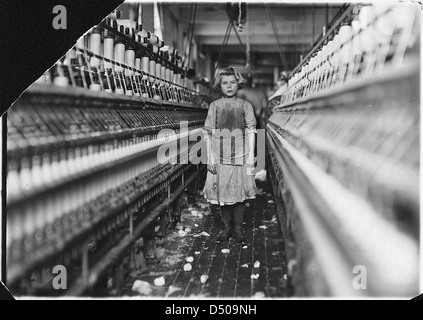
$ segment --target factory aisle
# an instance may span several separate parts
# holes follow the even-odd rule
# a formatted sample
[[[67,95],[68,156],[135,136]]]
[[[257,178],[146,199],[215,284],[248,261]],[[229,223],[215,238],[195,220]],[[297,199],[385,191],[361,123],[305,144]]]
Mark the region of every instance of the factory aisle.
[[[145,274],[141,268],[133,273],[123,292],[123,296],[179,298],[183,297],[194,298],[280,298],[286,297],[287,291],[286,259],[283,240],[278,221],[270,182],[257,182],[258,195],[255,201],[251,201],[247,206],[244,222],[245,234],[248,240],[248,245],[242,247],[236,244],[232,238],[228,244],[216,244],[215,241],[220,231],[221,226],[220,221],[215,219],[215,210],[205,200],[200,191],[195,206],[188,206],[184,208],[180,224],[177,229],[171,230],[167,237],[157,242],[157,254],[161,262]],[[164,278],[164,285],[154,285],[160,283]]]

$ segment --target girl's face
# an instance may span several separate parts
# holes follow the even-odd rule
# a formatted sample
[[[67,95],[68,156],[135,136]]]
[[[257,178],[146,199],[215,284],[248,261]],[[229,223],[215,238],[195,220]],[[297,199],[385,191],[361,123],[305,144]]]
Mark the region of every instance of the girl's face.
[[[220,84],[223,95],[225,95],[227,97],[231,97],[235,96],[238,90],[238,83],[234,75],[223,75]]]

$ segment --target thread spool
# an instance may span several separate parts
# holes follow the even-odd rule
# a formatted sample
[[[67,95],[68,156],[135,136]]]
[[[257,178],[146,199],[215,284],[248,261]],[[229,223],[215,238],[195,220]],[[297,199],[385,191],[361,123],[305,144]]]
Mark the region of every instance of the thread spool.
[[[162,80],[166,80],[166,66],[162,66],[161,69],[161,78]]]
[[[114,38],[113,36],[109,36],[104,39],[104,57],[108,59],[113,60],[114,58]],[[106,61],[104,65],[105,67],[105,69],[111,69],[113,68],[113,64],[109,62]]]
[[[32,186],[31,181],[30,160],[26,157],[25,157],[21,159],[21,161],[19,175],[19,185],[23,192],[26,192],[30,190]]]
[[[55,181],[61,177],[60,167],[59,160],[59,153],[54,151],[51,155],[51,162],[49,166],[45,166],[43,165],[45,172],[44,171],[45,180],[50,180]]]
[[[167,67],[165,71],[166,81],[171,82],[172,78],[171,77],[171,70],[168,68]]]
[[[95,54],[100,56],[101,54],[101,34],[99,29],[95,28],[94,27],[89,37],[89,47],[91,51]],[[94,68],[99,68],[100,66],[100,59],[99,59],[95,57],[91,57],[90,62],[91,67]]]
[[[170,73],[170,80],[173,82],[175,82],[175,78],[174,80],[175,76],[175,72],[172,68],[170,71],[171,75]]]
[[[126,64],[130,67],[134,68],[135,66],[135,53],[134,49],[130,46],[129,45],[125,52],[125,64]],[[125,69],[125,75],[128,76],[132,76],[134,75],[134,71],[129,69]]]
[[[360,23],[361,29],[367,29],[367,27],[371,25],[375,18],[374,8],[371,6],[363,6],[360,11],[359,15],[358,15]]]
[[[141,70],[146,73],[149,73],[149,62],[150,60],[148,56],[146,56],[141,58]],[[148,78],[145,74],[143,77],[143,80],[146,80]]]
[[[147,30],[144,30],[144,29],[137,33],[137,36],[138,34],[141,38],[141,43],[144,47],[148,47],[150,35],[150,32],[146,31]]]
[[[8,161],[7,183],[7,187],[8,195],[19,195],[20,191],[19,175],[18,168],[18,163],[15,161]]]
[[[136,57],[135,60],[135,69],[140,70],[141,70],[141,59],[140,57]]]
[[[72,63],[76,58],[76,53],[74,49],[73,48],[69,50],[66,54],[66,58],[64,62],[64,64],[69,65],[73,64]]]
[[[155,68],[156,72],[155,71],[156,78],[157,76],[160,80],[162,78],[162,74],[161,73],[162,67],[160,63],[156,62],[156,70]]]
[[[338,33],[333,39],[332,42],[332,52],[333,54],[331,60],[331,64],[336,67],[337,66],[339,65],[339,61],[340,43],[340,37]]]
[[[117,41],[114,48],[114,60],[119,63],[124,63],[125,59],[125,46],[123,42]],[[115,67],[115,71],[119,72],[123,71],[123,67],[116,65]]]
[[[352,34],[353,32],[352,39],[352,45],[351,49],[353,56],[356,56],[361,54],[360,39],[360,28],[359,21],[357,20],[353,20],[352,25]]]
[[[172,62],[174,55],[174,49],[173,47],[169,47],[168,54],[168,61],[171,62]]]
[[[150,58],[149,63],[149,73],[153,76],[155,76],[156,68],[156,63],[154,59],[152,58]],[[155,80],[153,77],[149,77],[149,81],[152,82],[156,81]]]
[[[118,10],[115,10],[111,13],[110,13],[108,17],[112,20],[116,20],[120,18],[122,14],[122,12]]]
[[[377,43],[377,38],[372,28],[365,28],[367,29],[362,29],[362,30],[359,36],[361,49],[364,52],[369,52],[373,50],[376,47]]]
[[[23,222],[23,217],[22,210],[19,211],[13,210],[13,214],[9,211],[8,217],[7,220],[7,231],[8,229],[7,236],[7,240],[8,247],[14,241],[18,241],[22,239],[24,235]]]
[[[367,52],[372,51],[376,47],[377,43],[377,39],[374,32],[372,25],[375,18],[375,14],[374,9],[371,5],[362,7],[358,16],[360,24],[362,31],[360,35],[360,40],[362,51]]]
[[[82,36],[77,40],[76,47],[76,48],[84,50],[85,48],[85,38],[86,37]],[[77,53],[80,53],[78,50]]]
[[[135,21],[131,19],[118,19],[117,21],[118,25],[123,26],[125,28],[134,29],[138,29],[139,27],[138,23]]]
[[[390,12],[394,5],[393,1],[392,3],[388,1],[384,2],[376,2],[372,4],[375,15],[376,16],[382,16]]]
[[[346,65],[349,61],[351,51],[351,47],[352,27],[348,25],[342,25],[340,28],[339,32],[339,36],[341,48],[340,54],[341,62]]]
[[[141,96],[141,90],[139,86],[141,85],[140,80],[141,82],[141,76],[138,70],[141,70],[141,59],[140,57],[136,57],[135,60],[135,69],[137,70],[135,73],[135,81],[138,86],[136,86],[136,90],[135,95],[140,96]]]
[[[416,20],[416,14],[420,13],[420,8],[418,3],[409,3],[401,2],[396,4],[393,8],[392,23],[395,28],[402,28],[404,25],[404,21],[414,21],[415,18]]]
[[[95,91],[101,91],[101,87],[100,84],[95,83],[91,83],[90,86],[90,90]]]
[[[117,22],[117,20],[115,19],[111,19],[109,14],[109,16],[105,19],[106,24],[110,27],[116,30],[118,29]]]
[[[144,29],[143,29],[139,32],[137,33],[143,38],[150,38],[151,33],[148,31]]]
[[[32,206],[26,205],[23,210],[21,215],[22,219],[23,227],[23,234],[25,238],[25,248],[27,253],[28,253],[33,249],[34,239],[33,235],[35,230],[35,217]]]
[[[159,47],[157,45],[153,45],[152,50],[153,53],[157,55],[159,54]]]
[[[159,38],[154,34],[150,33],[150,37],[149,40],[150,44],[154,45],[158,45],[159,43]]]
[[[135,41],[140,44],[144,43],[143,42],[143,39],[139,34],[135,34]]]
[[[388,38],[393,35],[394,29],[395,24],[393,11],[391,10],[392,6],[392,4],[379,3],[375,3],[374,5],[375,15],[379,17],[377,19],[375,28],[378,35],[384,37],[388,37]]]
[[[130,28],[126,27],[125,30],[125,35],[126,35],[134,41],[136,40],[135,28]]]
[[[164,47],[160,49],[160,53],[163,58],[163,60],[168,61],[169,55],[169,53],[166,47]]]
[[[63,87],[67,87],[68,85],[68,81],[69,81],[67,77],[65,76],[56,76],[53,81],[53,84],[56,86]]]

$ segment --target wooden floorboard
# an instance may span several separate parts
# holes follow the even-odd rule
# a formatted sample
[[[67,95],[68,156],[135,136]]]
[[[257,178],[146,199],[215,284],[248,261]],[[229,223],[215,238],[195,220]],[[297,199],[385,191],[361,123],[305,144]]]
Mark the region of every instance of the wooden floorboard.
[[[248,242],[245,246],[238,245],[232,238],[227,244],[215,244],[222,227],[201,193],[197,198],[196,205],[184,208],[182,214],[181,225],[183,229],[190,228],[185,236],[180,236],[177,230],[171,230],[166,238],[157,241],[157,252],[161,263],[151,268],[150,272],[141,275],[134,272],[125,287],[124,294],[128,296],[178,298],[286,298],[286,260],[282,235],[277,220],[277,214],[269,182],[258,186],[259,191],[256,200],[250,201],[246,208],[243,229]],[[151,287],[148,295],[142,292],[132,290],[133,285],[136,280],[143,281]],[[192,271],[184,271],[184,266],[188,257],[193,257]],[[154,285],[154,280],[162,276],[165,278],[165,285],[160,287]],[[204,217],[199,217],[192,214],[193,210],[202,213]],[[207,282],[201,282],[202,275],[208,277]],[[260,263],[259,268],[253,266],[256,262]],[[229,249],[228,253],[221,252],[224,249]],[[251,278],[258,275],[257,279]]]
[[[260,198],[256,199],[255,207],[254,230],[253,228],[254,235],[253,258],[253,267],[252,274],[259,278],[252,280],[252,296],[264,297],[268,296],[267,283],[268,279],[267,279],[266,252],[266,242],[265,231],[263,223],[264,217],[262,207],[265,201],[262,197],[258,197]],[[258,267],[254,266],[259,263]]]

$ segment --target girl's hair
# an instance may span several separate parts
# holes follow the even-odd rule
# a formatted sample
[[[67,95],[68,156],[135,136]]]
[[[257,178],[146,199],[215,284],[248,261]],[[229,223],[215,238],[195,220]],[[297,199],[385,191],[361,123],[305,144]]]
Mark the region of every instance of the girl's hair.
[[[222,69],[217,76],[214,82],[213,87],[221,93],[221,89],[220,84],[223,76],[234,76],[238,84],[238,88],[241,89],[242,85],[245,81],[241,74],[236,68],[229,66],[229,67]]]

